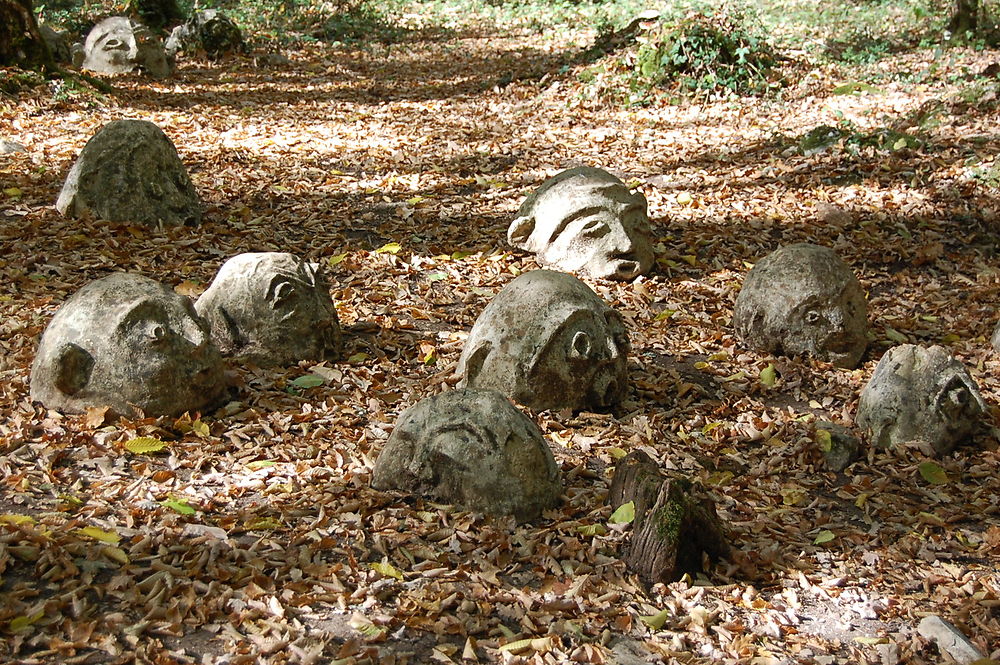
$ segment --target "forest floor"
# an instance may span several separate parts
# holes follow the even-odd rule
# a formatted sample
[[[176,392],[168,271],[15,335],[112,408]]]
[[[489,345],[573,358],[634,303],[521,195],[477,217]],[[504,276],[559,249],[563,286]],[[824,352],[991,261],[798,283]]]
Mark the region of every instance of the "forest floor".
[[[595,34],[575,31],[460,31],[365,48],[316,44],[286,51],[287,62],[247,55],[218,61],[185,60],[168,80],[115,77],[113,96],[50,84],[0,99],[0,135],[28,148],[0,158],[0,656],[4,663],[596,663],[938,663],[950,660],[915,629],[931,613],[952,622],[987,655],[1000,649],[1000,360],[989,344],[1000,296],[997,219],[998,79],[976,76],[997,60],[996,52],[957,48],[896,53],[867,68],[869,87],[833,92],[858,75],[845,66],[794,56],[782,62],[783,86],[762,96],[628,106],[610,101],[572,58]],[[403,408],[454,385],[453,372],[469,327],[494,293],[535,262],[506,244],[505,230],[524,196],[550,174],[582,164],[606,167],[646,194],[657,244],[655,271],[630,283],[588,282],[627,319],[631,341],[630,392],[615,413],[533,413],[562,471],[565,492],[561,506],[523,525],[369,487],[372,466]],[[40,334],[61,302],[85,283],[114,271],[135,271],[195,297],[227,258],[244,251],[291,251],[325,265],[346,337],[342,360],[273,370],[234,366],[233,398],[220,411],[175,418],[108,420],[102,412],[66,416],[29,401],[29,370]],[[832,247],[854,269],[868,295],[873,341],[858,370],[747,351],[729,326],[736,293],[751,264],[781,245],[803,240]],[[904,341],[944,345],[968,366],[991,410],[973,441],[940,458],[914,444],[890,451],[868,449],[842,473],[826,472],[815,432],[818,419],[852,426],[859,393],[886,348]],[[173,140],[205,204],[202,226],[163,230],[60,217],[53,206],[68,169],[87,139],[105,122],[124,117],[152,120]],[[608,524],[607,490],[616,459],[637,448],[702,484],[714,500],[735,553],[693,578],[646,588],[620,561],[630,527]],[[804,155],[796,138],[821,125],[848,128],[856,137],[899,126],[922,138],[918,148],[838,142],[818,154]],[[123,444],[142,435],[167,442],[159,454],[131,454]],[[919,472],[931,460],[944,475]],[[759,378],[773,364],[776,382]]]

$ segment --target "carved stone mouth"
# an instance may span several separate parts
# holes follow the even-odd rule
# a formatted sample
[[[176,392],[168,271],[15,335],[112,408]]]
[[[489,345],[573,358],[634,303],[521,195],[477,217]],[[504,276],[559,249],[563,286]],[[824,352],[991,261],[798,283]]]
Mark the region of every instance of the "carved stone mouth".
[[[637,276],[640,271],[640,265],[638,261],[630,258],[626,259],[613,259],[612,264],[614,268],[613,276],[622,279],[631,279]]]

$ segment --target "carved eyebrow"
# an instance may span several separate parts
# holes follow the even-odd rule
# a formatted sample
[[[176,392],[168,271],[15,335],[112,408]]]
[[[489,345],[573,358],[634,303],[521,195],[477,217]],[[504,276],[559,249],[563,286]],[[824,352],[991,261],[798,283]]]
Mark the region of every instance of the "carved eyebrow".
[[[605,209],[599,206],[589,206],[574,211],[562,219],[553,230],[547,242],[552,243],[566,229],[568,225],[582,217],[603,213]]]

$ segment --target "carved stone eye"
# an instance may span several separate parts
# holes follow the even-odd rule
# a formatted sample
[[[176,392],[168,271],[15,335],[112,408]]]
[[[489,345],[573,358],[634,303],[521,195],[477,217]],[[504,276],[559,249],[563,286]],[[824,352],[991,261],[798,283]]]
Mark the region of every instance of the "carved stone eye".
[[[569,356],[572,358],[588,358],[591,351],[591,344],[590,335],[583,331],[578,331],[573,337]]]
[[[166,326],[158,323],[154,323],[148,328],[147,335],[151,344],[155,345],[163,343],[167,339],[169,332]]]
[[[818,311],[814,310],[810,310],[806,312],[804,319],[805,318],[806,323],[813,324],[817,323],[821,319],[821,315]]]

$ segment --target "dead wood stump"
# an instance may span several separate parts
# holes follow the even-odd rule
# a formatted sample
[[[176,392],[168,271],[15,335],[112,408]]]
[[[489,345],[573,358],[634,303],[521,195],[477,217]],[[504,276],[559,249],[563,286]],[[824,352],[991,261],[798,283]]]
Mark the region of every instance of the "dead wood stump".
[[[627,567],[647,583],[676,581],[685,573],[701,571],[704,553],[714,560],[726,555],[729,551],[714,504],[708,497],[701,495],[685,477],[665,475],[647,454],[641,451],[633,451],[621,460],[615,469],[608,500],[614,509],[632,500],[635,506],[632,537],[624,558]]]

